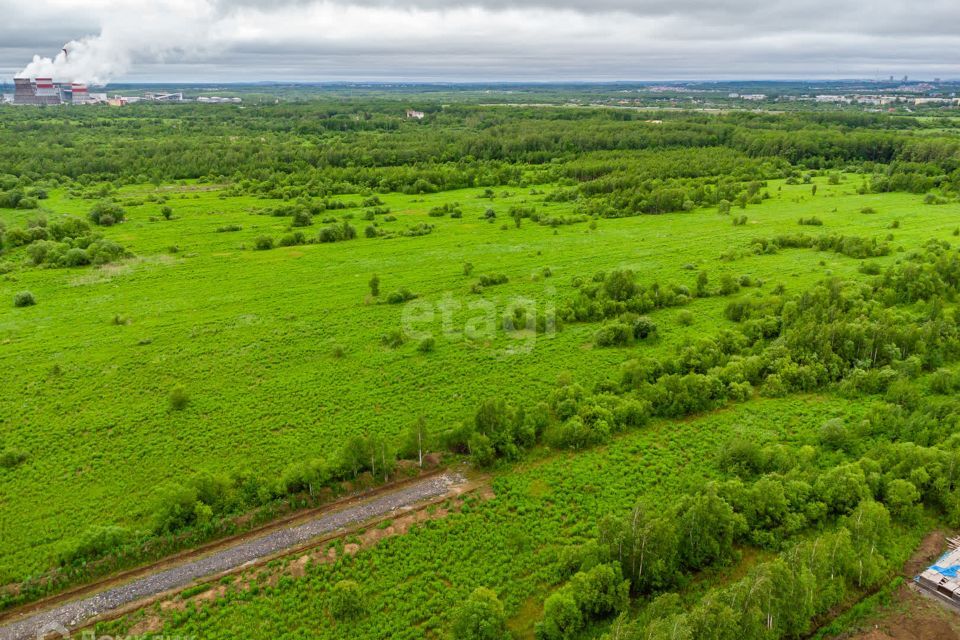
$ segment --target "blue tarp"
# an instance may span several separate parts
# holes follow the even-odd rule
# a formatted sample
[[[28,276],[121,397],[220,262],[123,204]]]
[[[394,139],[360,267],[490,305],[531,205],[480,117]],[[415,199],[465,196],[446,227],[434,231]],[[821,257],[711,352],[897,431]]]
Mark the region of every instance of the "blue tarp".
[[[960,573],[960,564],[940,564],[953,555],[955,555],[955,552],[949,552],[941,556],[936,563],[928,568],[946,577],[953,578],[957,578]]]

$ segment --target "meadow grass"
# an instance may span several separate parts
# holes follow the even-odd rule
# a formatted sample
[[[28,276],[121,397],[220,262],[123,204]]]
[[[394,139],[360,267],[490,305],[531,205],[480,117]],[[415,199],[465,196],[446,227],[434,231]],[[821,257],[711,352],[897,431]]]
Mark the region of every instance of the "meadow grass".
[[[380,223],[383,229],[400,231],[422,222],[436,226],[428,236],[381,239],[363,238],[362,209],[327,212],[331,217],[351,213],[360,236],[354,241],[253,250],[256,236],[281,237],[290,221],[254,213],[280,203],[246,196],[221,198],[221,188],[190,184],[162,186],[174,218],[164,221],[157,202],[127,207],[129,221],[103,231],[138,257],[102,268],[58,269],[20,268],[0,277],[0,341],[0,447],[25,451],[27,462],[0,473],[0,583],[20,579],[50,567],[60,547],[91,525],[118,524],[141,529],[156,485],[201,471],[226,472],[247,468],[274,475],[296,459],[333,456],[346,435],[369,432],[397,435],[421,415],[436,434],[470,416],[480,399],[498,395],[522,404],[542,399],[563,371],[586,387],[618,375],[620,363],[634,356],[664,354],[679,344],[725,326],[723,297],[697,300],[687,307],[695,319],[688,327],[674,321],[679,308],[653,312],[660,338],[625,350],[592,347],[596,324],[568,324],[555,334],[535,338],[501,332],[469,340],[461,331],[479,312],[470,305],[482,299],[495,305],[498,315],[519,298],[542,309],[573,296],[572,279],[618,268],[635,269],[639,282],[693,285],[700,268],[716,283],[722,274],[749,275],[797,292],[828,274],[854,276],[861,262],[838,254],[793,249],[759,257],[749,254],[750,239],[799,232],[894,238],[890,246],[914,249],[931,237],[949,241],[960,220],[960,204],[925,206],[921,195],[857,193],[858,177],[850,176],[836,186],[819,177],[816,196],[809,185],[769,184],[770,200],[732,213],[749,217],[746,226],[734,226],[714,209],[598,221],[551,228],[524,220],[518,229],[508,215],[509,206],[535,204],[557,214],[573,212],[573,204],[544,202],[524,188],[498,189],[492,202],[476,188],[417,196],[381,194],[397,221]],[[384,347],[379,336],[402,327],[405,306],[372,301],[367,283],[373,273],[380,274],[382,294],[406,287],[432,306],[446,299],[462,305],[452,316],[455,333],[443,333],[439,317],[420,325],[436,333],[435,351],[419,353],[414,340],[396,349]],[[54,190],[44,205],[52,214],[85,215],[93,203]],[[464,212],[461,219],[428,217],[430,208],[457,201]],[[504,273],[510,282],[471,293],[479,274]],[[158,188],[148,185],[121,188],[120,199],[142,199]],[[181,384],[190,399],[183,410],[171,410],[169,392]],[[14,309],[12,298],[23,289],[35,294],[37,306]],[[9,228],[37,214],[4,210],[0,215]],[[797,219],[817,215],[822,227],[800,227]],[[494,224],[481,219],[488,206],[498,212]],[[874,262],[887,265],[898,259],[897,251]],[[218,227],[240,225],[241,231],[220,234]],[[323,224],[318,220],[304,231],[313,236]],[[743,256],[731,261],[720,257],[731,250]],[[467,261],[476,267],[471,277],[462,272]],[[360,202],[361,196],[338,196],[338,200]]]

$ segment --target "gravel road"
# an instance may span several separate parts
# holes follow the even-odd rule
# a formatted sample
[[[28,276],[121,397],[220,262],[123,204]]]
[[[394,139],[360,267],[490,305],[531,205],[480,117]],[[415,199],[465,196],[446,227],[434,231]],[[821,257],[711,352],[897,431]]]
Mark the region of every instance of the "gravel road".
[[[61,604],[50,610],[28,615],[0,626],[0,640],[23,640],[37,638],[47,634],[65,633],[66,629],[74,628],[92,617],[112,611],[124,605],[173,589],[187,586],[195,580],[224,572],[303,544],[316,537],[406,508],[447,493],[452,487],[466,481],[460,474],[446,473],[418,481],[391,492],[385,493],[356,505],[342,508],[319,516],[305,523],[266,534],[262,536],[132,581],[85,598]]]

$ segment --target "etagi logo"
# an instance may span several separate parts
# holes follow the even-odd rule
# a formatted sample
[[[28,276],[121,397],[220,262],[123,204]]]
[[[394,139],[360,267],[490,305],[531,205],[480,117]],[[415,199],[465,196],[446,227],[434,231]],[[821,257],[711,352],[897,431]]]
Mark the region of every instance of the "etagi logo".
[[[70,633],[67,627],[57,622],[49,622],[37,629],[36,636],[36,640],[65,639],[70,639]]]

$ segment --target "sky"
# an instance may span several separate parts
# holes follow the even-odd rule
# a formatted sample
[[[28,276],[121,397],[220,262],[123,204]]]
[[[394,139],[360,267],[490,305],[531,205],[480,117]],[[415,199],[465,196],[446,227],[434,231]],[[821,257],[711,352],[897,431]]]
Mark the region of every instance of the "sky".
[[[960,78],[960,0],[464,0],[0,0],[0,77],[54,75],[58,80],[92,82],[397,81],[564,81],[868,78],[909,75],[914,78]]]

